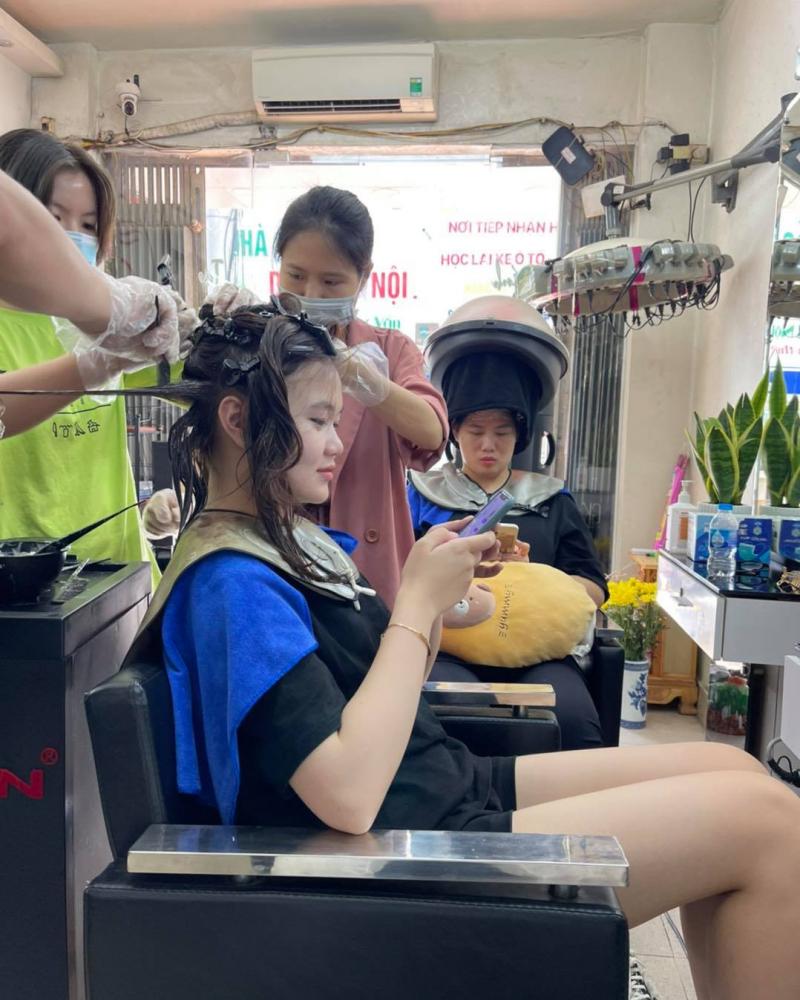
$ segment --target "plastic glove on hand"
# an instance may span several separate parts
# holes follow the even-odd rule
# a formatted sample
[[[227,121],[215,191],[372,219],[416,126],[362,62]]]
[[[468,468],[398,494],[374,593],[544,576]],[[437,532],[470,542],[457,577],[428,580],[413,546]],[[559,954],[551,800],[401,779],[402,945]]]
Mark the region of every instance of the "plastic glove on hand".
[[[137,371],[151,366],[160,359],[156,355],[147,361],[132,361],[97,347],[89,346],[77,348],[73,351],[81,381],[86,390],[108,389],[118,387],[118,377],[121,373]]]
[[[194,345],[191,338],[194,331],[200,324],[197,311],[189,307],[177,291],[167,286],[162,286],[172,297],[176,304],[179,335],[179,359],[185,359],[191,351]]]
[[[225,283],[216,292],[208,296],[204,303],[212,305],[214,317],[227,317],[239,308],[251,306],[263,301],[256,293],[246,288],[241,288],[231,283]]]
[[[162,358],[172,363],[178,360],[179,350],[179,332],[176,303],[168,289],[154,282],[134,276],[117,279],[105,274],[111,294],[111,318],[107,330],[94,339],[94,346],[128,360],[153,362]]]
[[[143,524],[148,537],[154,539],[177,535],[180,528],[180,511],[175,490],[167,488],[155,492],[145,506],[142,515]]]
[[[368,341],[349,348],[343,341],[335,339],[334,344],[338,352],[334,360],[342,382],[342,390],[366,407],[378,405],[387,398],[391,387],[388,359],[378,344]]]

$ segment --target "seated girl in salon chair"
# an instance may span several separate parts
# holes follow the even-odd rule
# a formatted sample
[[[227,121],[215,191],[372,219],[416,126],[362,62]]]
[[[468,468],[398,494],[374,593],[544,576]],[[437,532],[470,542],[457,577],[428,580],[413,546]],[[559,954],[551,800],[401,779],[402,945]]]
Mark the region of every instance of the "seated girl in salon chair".
[[[457,537],[466,520],[434,527],[412,547],[392,614],[353,567],[351,539],[312,524],[300,515],[301,505],[323,503],[342,448],[336,429],[342,403],[336,351],[325,329],[262,309],[223,320],[206,319],[186,364],[182,393],[192,406],[175,426],[171,442],[183,499],[195,505],[133,650],[161,645],[173,694],[180,789],[216,806],[223,822],[328,827],[355,834],[380,827],[617,835],[630,861],[631,884],[618,894],[631,926],[680,905],[699,998],[742,1000],[763,996],[766,982],[771,1000],[800,996],[795,934],[800,918],[800,803],[750,757],[722,744],[701,744],[597,750],[519,758],[478,758],[446,735],[419,692],[436,654],[442,613],[465,595],[479,561],[495,559],[494,534]]]

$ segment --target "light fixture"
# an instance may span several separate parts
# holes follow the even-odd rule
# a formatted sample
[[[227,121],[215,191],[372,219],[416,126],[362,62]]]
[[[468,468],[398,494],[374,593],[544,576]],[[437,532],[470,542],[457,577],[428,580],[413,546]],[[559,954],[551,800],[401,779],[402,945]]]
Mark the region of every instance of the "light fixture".
[[[713,244],[667,239],[647,243],[622,236],[621,212],[627,204],[629,210],[650,206],[650,195],[666,188],[712,177],[712,201],[723,204],[729,212],[735,207],[739,169],[766,162],[777,162],[780,157],[780,134],[786,108],[795,95],[782,97],[781,112],[739,152],[728,159],[687,170],[653,182],[631,185],[609,182],[602,196],[609,239],[580,248],[545,265],[526,268],[518,277],[517,294],[529,300],[552,320],[554,325],[586,329],[602,318],[622,313],[629,328],[656,324],[680,314],[688,307],[711,308],[718,302],[721,273],[733,266],[733,260]]]

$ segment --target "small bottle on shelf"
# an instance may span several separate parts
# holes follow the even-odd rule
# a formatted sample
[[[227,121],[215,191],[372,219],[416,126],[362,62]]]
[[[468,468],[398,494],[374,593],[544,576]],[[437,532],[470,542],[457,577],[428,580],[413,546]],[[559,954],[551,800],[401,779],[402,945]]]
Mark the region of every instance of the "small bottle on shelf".
[[[688,538],[689,514],[696,509],[692,503],[688,488],[690,481],[686,480],[682,484],[681,491],[676,502],[670,505],[667,512],[667,518],[665,538],[665,549],[672,554],[684,555],[688,554]]]

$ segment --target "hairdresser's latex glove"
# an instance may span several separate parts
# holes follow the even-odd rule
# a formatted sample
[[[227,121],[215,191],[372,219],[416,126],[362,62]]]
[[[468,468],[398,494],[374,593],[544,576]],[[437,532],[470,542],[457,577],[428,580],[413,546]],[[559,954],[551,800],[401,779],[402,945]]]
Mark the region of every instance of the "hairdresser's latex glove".
[[[180,528],[180,510],[175,490],[167,488],[155,492],[145,506],[142,513],[142,518],[145,531],[149,538],[154,539],[177,535]]]
[[[103,275],[110,288],[112,304],[111,317],[108,328],[97,337],[93,338],[95,347],[132,361],[147,361],[151,364],[160,358],[174,364],[179,358],[179,332],[176,303],[168,289],[154,282],[135,276],[116,279],[108,275]]]
[[[73,350],[81,380],[85,389],[90,390],[119,388],[122,373],[130,373],[151,367],[161,359],[160,354],[152,354],[145,360],[136,361],[111,353],[103,348],[94,346],[86,338],[80,340]],[[148,353],[158,349],[148,348],[141,353]]]
[[[225,283],[218,290],[207,297],[204,304],[211,304],[213,308],[213,315],[219,317],[226,317],[232,314],[236,309],[253,305],[263,301],[256,293],[244,287],[240,288],[233,283]]]
[[[368,341],[349,348],[343,341],[335,338],[334,342],[337,352],[334,361],[342,382],[342,390],[367,407],[378,405],[387,398],[391,385],[388,360],[378,344]]]
[[[179,335],[179,359],[185,359],[194,346],[191,337],[195,329],[201,324],[196,310],[188,306],[178,292],[168,286],[161,286],[171,295],[176,304]]]

